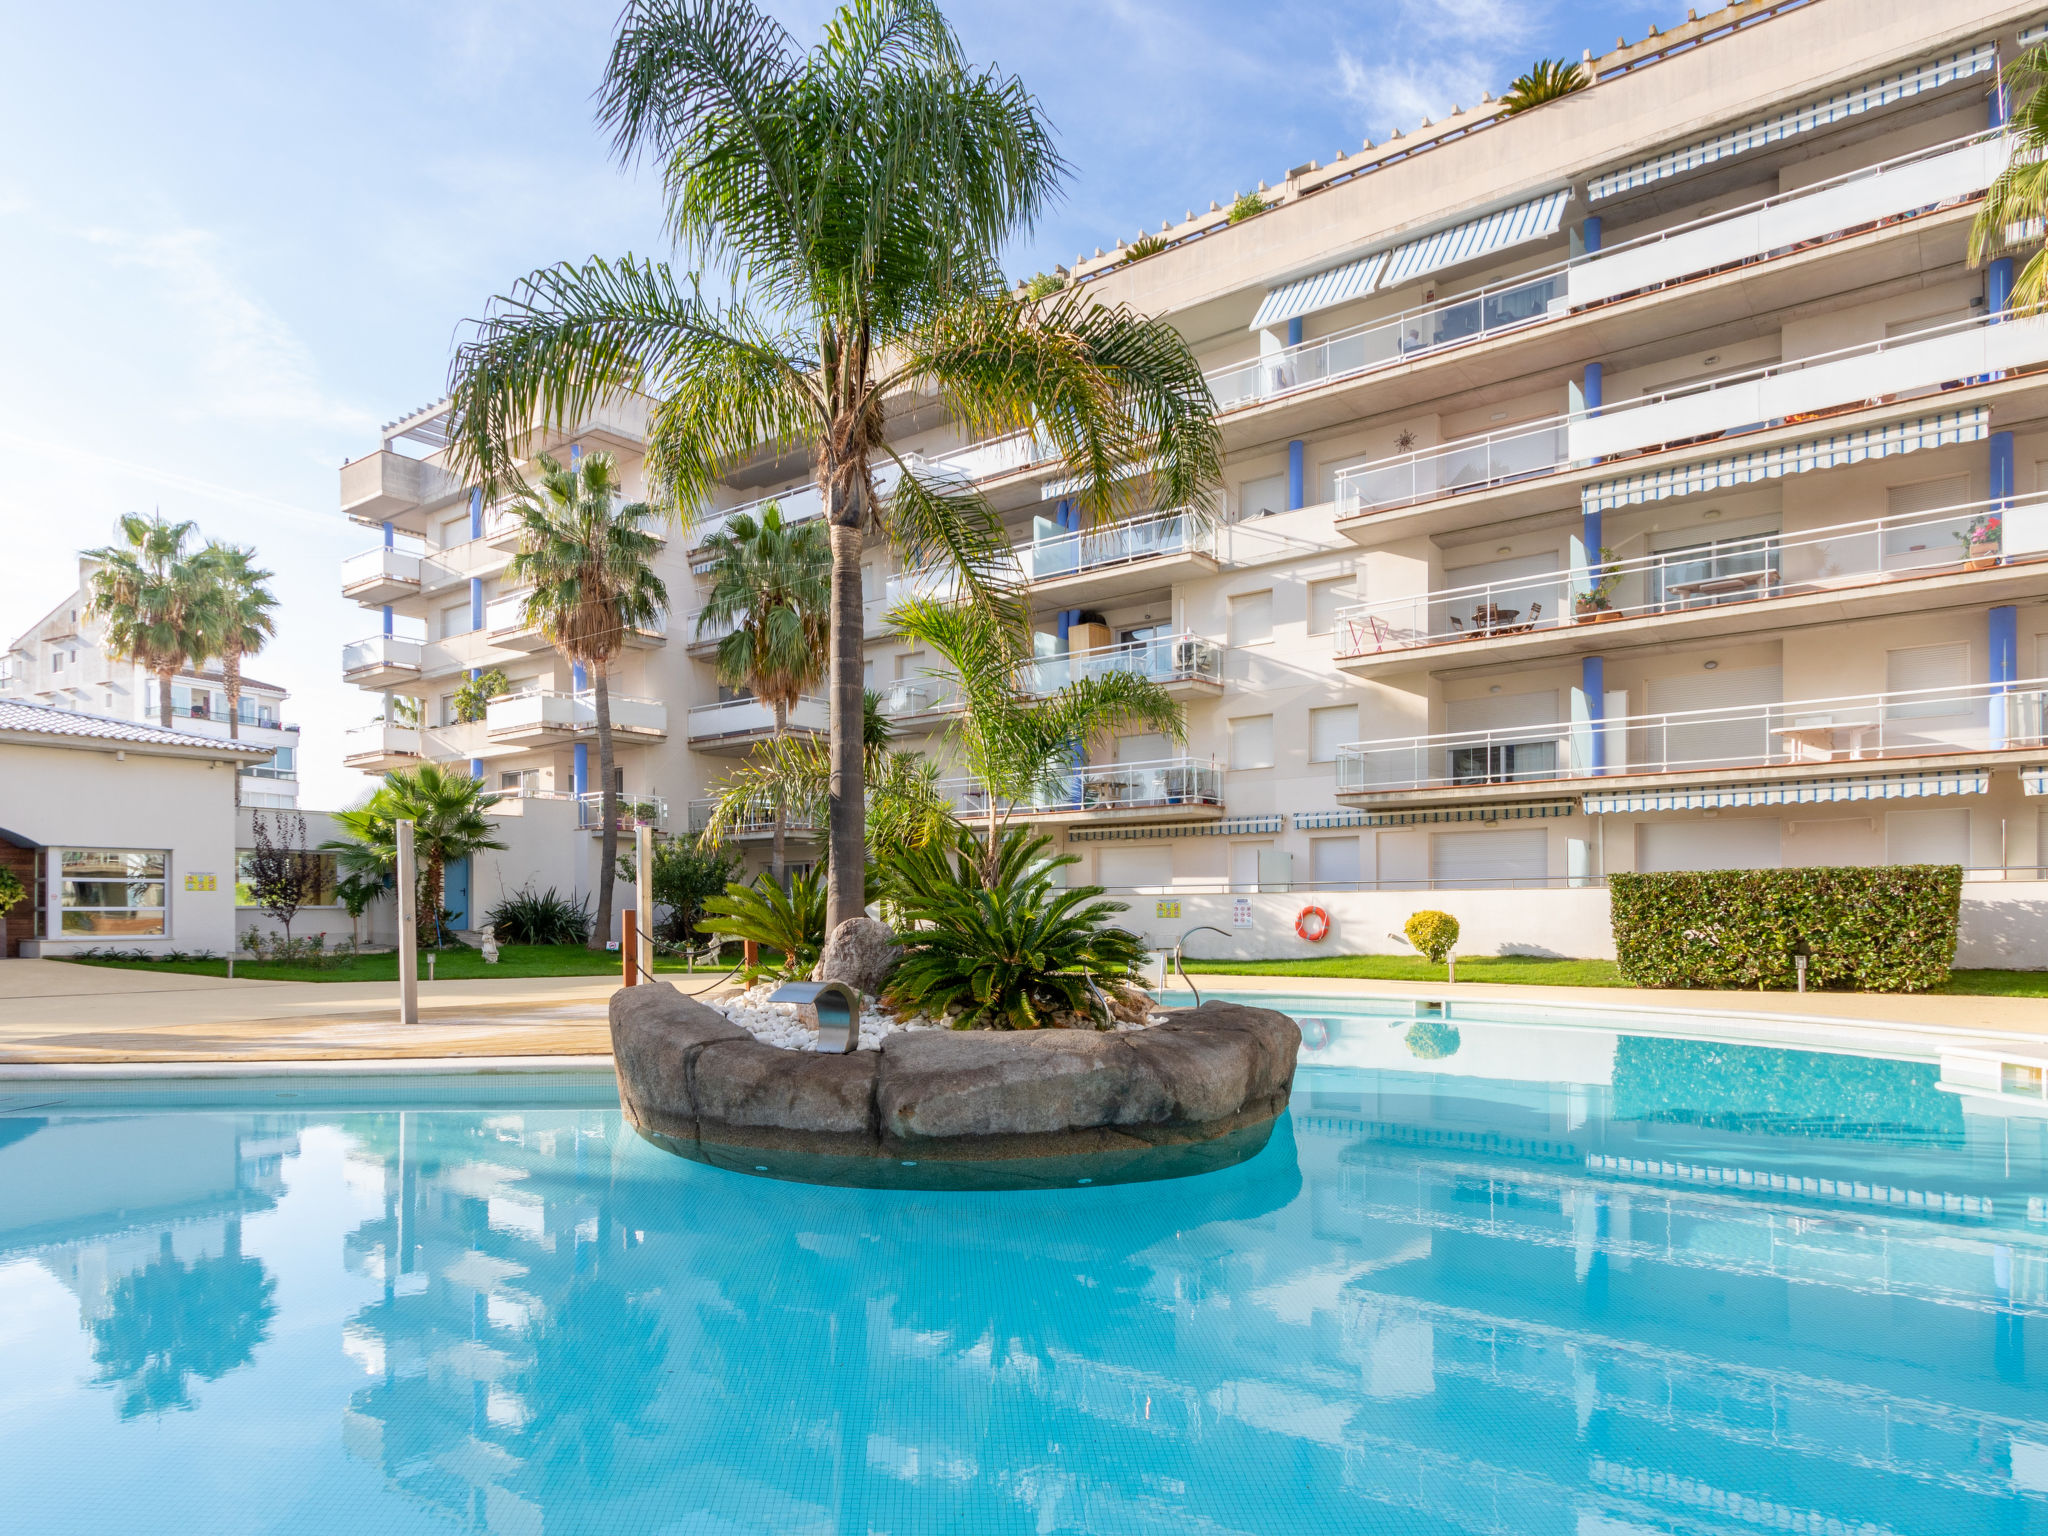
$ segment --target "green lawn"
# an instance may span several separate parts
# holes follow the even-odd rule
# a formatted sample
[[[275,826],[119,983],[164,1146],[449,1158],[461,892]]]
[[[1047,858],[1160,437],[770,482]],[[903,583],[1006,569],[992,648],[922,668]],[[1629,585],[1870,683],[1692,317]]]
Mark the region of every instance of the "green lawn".
[[[1238,962],[1189,960],[1186,968],[1191,974],[1260,977],[1322,977],[1403,982],[1445,980],[1443,968],[1413,956],[1331,956],[1304,960]],[[1623,988],[1627,987],[1613,961],[1503,957],[1460,957],[1458,966],[1459,982]],[[2048,997],[2048,971],[1959,970],[1936,992],[1953,995]]]
[[[481,978],[620,975],[621,961],[617,951],[593,952],[576,946],[502,945],[498,965],[485,965],[480,952],[464,947],[436,951],[434,975],[437,980],[461,980]],[[326,967],[236,959],[236,978],[325,982],[395,981],[398,974],[396,953],[364,955]],[[75,963],[226,977],[226,961],[190,959],[168,961],[80,958]],[[684,973],[686,968],[681,961],[656,958],[655,971]],[[427,974],[427,954],[423,951],[419,967],[423,979]]]

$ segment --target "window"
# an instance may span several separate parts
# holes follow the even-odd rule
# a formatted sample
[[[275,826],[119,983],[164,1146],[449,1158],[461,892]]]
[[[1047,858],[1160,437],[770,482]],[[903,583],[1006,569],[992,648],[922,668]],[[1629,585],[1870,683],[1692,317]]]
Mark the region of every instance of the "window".
[[[442,547],[451,548],[469,542],[471,537],[471,518],[466,512],[460,516],[444,519],[440,526]]]
[[[1353,601],[1352,577],[1346,576],[1311,582],[1309,586],[1309,634],[1314,635],[1329,634],[1335,632],[1337,611]]]
[[[1289,482],[1287,474],[1248,480],[1242,483],[1239,494],[1240,518],[1249,519],[1270,515],[1287,510]]]
[[[1969,684],[1971,664],[1970,645],[1966,642],[1887,650],[1887,693],[1915,693],[1923,696],[1886,704],[1885,714],[1892,718],[1926,718],[1959,716],[1971,712],[1971,701],[1953,693],[1926,695],[1925,690],[1962,690]]]
[[[1234,595],[1229,599],[1228,642],[1232,647],[1268,643],[1272,640],[1272,594],[1270,590]]]
[[[1652,873],[1782,867],[1782,826],[1779,820],[1720,816],[1713,820],[1639,824],[1637,828],[1636,865],[1639,872]]]
[[[1273,717],[1269,714],[1229,720],[1230,765],[1231,769],[1256,769],[1274,767]]]
[[[1314,838],[1310,844],[1311,883],[1318,888],[1345,887],[1356,886],[1360,879],[1360,848],[1358,836]]]
[[[280,747],[275,749],[272,767],[281,774],[290,774],[295,772],[295,749],[290,747]]]
[[[52,673],[61,672],[64,668],[65,657],[62,651],[53,648],[50,657],[50,669]]]
[[[1890,864],[1954,864],[1970,868],[1970,811],[1962,808],[1887,812],[1885,819],[1886,861]]]
[[[444,608],[442,612],[442,633],[444,638],[468,634],[472,628],[472,614],[470,602],[465,601]]]
[[[1113,754],[1117,763],[1147,763],[1160,761],[1172,755],[1172,739],[1163,733],[1139,733],[1117,737]]]
[[[60,849],[60,930],[63,935],[129,937],[166,933],[166,878],[168,855],[165,851],[102,849]]]
[[[438,724],[444,727],[451,727],[460,723],[456,706],[456,696],[452,693],[441,695],[438,702]]]
[[[1540,828],[1431,834],[1430,843],[1430,877],[1438,888],[1475,888],[1531,886],[1542,883],[1548,872],[1547,832]]]
[[[1170,886],[1173,878],[1172,851],[1170,846],[1142,847],[1103,848],[1097,855],[1097,883],[1114,890],[1146,889]]]
[[[924,651],[896,653],[894,660],[894,679],[899,682],[919,678],[924,675],[927,657]]]
[[[301,906],[332,906],[337,904],[334,890],[338,873],[335,854],[308,850],[305,856],[316,865],[316,884],[302,902]],[[238,850],[237,864],[236,902],[239,907],[251,907],[256,904],[249,883],[250,866],[255,850]]]
[[[1310,710],[1311,762],[1334,762],[1337,756],[1339,747],[1359,741],[1358,710],[1357,705],[1345,705]]]

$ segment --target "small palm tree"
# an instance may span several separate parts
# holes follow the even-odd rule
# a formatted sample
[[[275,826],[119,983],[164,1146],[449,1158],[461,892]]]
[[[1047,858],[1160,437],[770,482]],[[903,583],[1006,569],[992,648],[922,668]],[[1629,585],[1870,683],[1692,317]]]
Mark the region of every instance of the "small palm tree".
[[[2032,249],[2013,285],[2007,303],[2012,314],[2029,315],[2048,307],[2048,243],[2042,236],[2044,216],[2048,216],[2048,90],[2048,43],[2025,51],[2006,69],[2005,84],[2011,103],[2008,131],[2013,142],[2011,159],[1989,188],[1973,224],[1969,242],[1969,259],[1973,266],[2009,252]]]
[[[210,651],[220,658],[224,689],[228,700],[230,739],[239,739],[239,706],[242,688],[241,671],[243,657],[259,653],[268,639],[276,634],[272,612],[278,601],[267,585],[273,574],[254,565],[255,550],[211,542],[198,559],[215,588],[209,605]]]
[[[816,686],[823,675],[829,638],[831,553],[821,521],[784,523],[779,505],[770,502],[757,522],[750,513],[738,513],[703,543],[709,557],[709,592],[697,621],[697,634],[729,625],[717,647],[718,680],[730,687],[743,688],[772,708],[776,741],[786,737],[789,710]],[[779,802],[774,807],[771,877],[780,886],[785,880],[785,810]]]
[[[586,669],[592,689],[599,762],[602,841],[596,915],[588,947],[603,950],[609,937],[618,836],[608,673],[630,629],[652,627],[668,607],[667,587],[651,568],[661,541],[648,527],[656,515],[644,501],[619,505],[619,487],[610,455],[592,454],[572,471],[545,453],[539,455],[539,496],[529,492],[510,509],[519,526],[519,545],[505,571],[508,584],[530,587],[521,615],[567,660]]]
[[[1185,740],[1183,709],[1158,683],[1130,672],[1112,671],[1071,681],[1053,693],[1037,697],[1023,691],[1018,674],[1031,658],[1023,631],[977,605],[911,598],[889,616],[899,635],[925,644],[945,659],[956,675],[965,708],[951,732],[967,770],[983,784],[987,797],[987,826],[982,848],[985,877],[992,879],[1004,824],[1034,794],[1064,782],[1094,742],[1111,731],[1134,725]]]
[[[157,680],[159,724],[166,730],[172,729],[172,685],[178,673],[197,666],[213,647],[218,589],[202,556],[185,552],[196,526],[192,522],[166,523],[161,517],[126,514],[119,520],[122,542],[85,552],[96,564],[89,577],[89,614],[107,622],[106,644],[113,653],[146,668]]]
[[[506,848],[486,810],[501,797],[486,791],[481,782],[430,762],[392,773],[362,806],[333,813],[346,836],[322,844],[322,851],[334,852],[342,870],[392,872],[397,868],[397,822],[412,821],[419,883],[418,929],[422,942],[438,945],[446,866],[477,852]]]
[[[1015,558],[995,508],[972,488],[919,474],[885,438],[892,405],[929,396],[973,437],[1034,427],[1055,444],[1089,518],[1211,501],[1221,479],[1213,400],[1188,343],[1169,323],[1099,302],[1080,286],[1032,303],[1009,292],[997,257],[1046,209],[1067,173],[1035,101],[1016,77],[971,67],[933,0],[859,0],[841,7],[810,50],[750,0],[628,0],[598,99],[618,157],[661,167],[670,229],[701,272],[679,280],[664,263],[628,258],[538,270],[491,306],[451,364],[455,470],[489,485],[511,475],[535,428],[567,429],[621,395],[649,397],[649,493],[678,511],[699,506],[730,465],[765,444],[808,445],[832,551],[830,924],[861,912],[865,855],[861,552],[871,530],[894,540],[913,568],[948,563],[982,603],[1017,609]],[[705,296],[701,268],[748,297],[728,304]],[[896,475],[884,497],[876,466]]]
[[[1500,99],[1500,116],[1512,116],[1585,89],[1592,83],[1582,65],[1564,58],[1537,60],[1528,71],[1512,80]]]

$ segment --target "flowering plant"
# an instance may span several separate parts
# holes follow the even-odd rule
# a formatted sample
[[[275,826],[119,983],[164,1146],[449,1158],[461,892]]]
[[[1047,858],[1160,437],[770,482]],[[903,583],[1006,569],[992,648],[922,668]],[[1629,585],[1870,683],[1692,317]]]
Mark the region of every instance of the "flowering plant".
[[[1997,513],[1987,513],[1953,536],[1967,550],[1999,547],[2002,522],[2001,515]]]

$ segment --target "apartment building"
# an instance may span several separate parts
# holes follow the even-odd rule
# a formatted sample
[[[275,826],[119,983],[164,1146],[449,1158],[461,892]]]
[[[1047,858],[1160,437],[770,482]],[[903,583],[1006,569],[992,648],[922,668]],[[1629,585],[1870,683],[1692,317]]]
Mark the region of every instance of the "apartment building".
[[[158,724],[160,717],[157,680],[143,667],[109,652],[105,644],[106,624],[90,615],[89,560],[80,559],[78,584],[0,654],[0,698],[115,720]],[[241,679],[237,733],[242,744],[270,750],[268,759],[241,763],[240,805],[289,810],[297,806],[299,727],[282,719],[286,688],[246,676]],[[224,678],[217,668],[182,672],[172,683],[173,728],[182,735],[226,739],[230,736],[230,714]]]
[[[1748,0],[1588,61],[1593,87],[1510,119],[1491,102],[1287,173],[1266,212],[1232,226],[1220,209],[1161,227],[1166,250],[1132,262],[1116,247],[1076,261],[1070,280],[1178,325],[1207,366],[1228,453],[1223,504],[1081,528],[1062,469],[1031,434],[968,444],[906,402],[898,448],[927,471],[975,480],[1004,512],[1034,601],[1040,686],[1097,668],[1139,669],[1185,698],[1186,742],[1136,735],[1102,745],[1059,791],[1023,808],[1102,884],[1142,893],[1132,916],[1156,939],[1213,921],[1249,952],[1286,953],[1303,903],[1325,907],[1341,948],[1372,949],[1416,905],[1449,906],[1467,920],[1467,947],[1607,953],[1604,877],[1627,870],[1956,861],[1969,870],[1965,958],[2038,964],[2048,868],[2048,425],[2048,322],[2005,315],[2013,264],[1968,265],[1966,237],[1985,188],[2008,158],[2000,66],[2048,34],[2048,7],[1991,0]],[[345,594],[381,615],[344,669],[386,701],[349,756],[371,771],[424,757],[470,762],[524,816],[551,798],[565,832],[592,824],[587,688],[525,628],[498,576],[512,545],[503,521],[441,467],[438,406],[388,426],[381,450],[343,469],[343,511],[383,533],[344,573]],[[765,708],[721,693],[693,619],[692,547],[734,507],[775,498],[790,515],[818,510],[804,459],[737,465],[713,506],[664,551],[675,634],[642,634],[613,679],[621,782],[640,814],[681,832],[723,763],[766,737]],[[935,660],[891,639],[884,615],[903,591],[932,586],[877,545],[867,569],[870,680],[905,739],[939,752],[957,700]],[[643,414],[625,406],[560,436],[560,452],[612,451],[636,488]],[[497,666],[513,684],[476,722],[453,710],[462,675]],[[823,729],[823,700],[798,706],[794,729]]]

